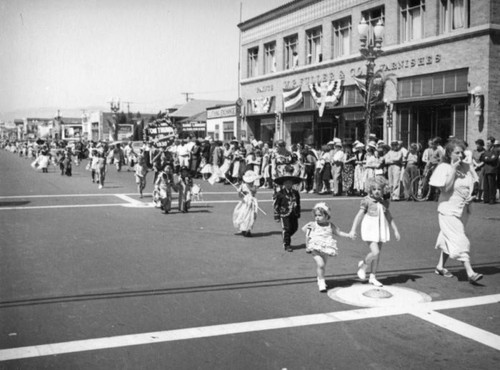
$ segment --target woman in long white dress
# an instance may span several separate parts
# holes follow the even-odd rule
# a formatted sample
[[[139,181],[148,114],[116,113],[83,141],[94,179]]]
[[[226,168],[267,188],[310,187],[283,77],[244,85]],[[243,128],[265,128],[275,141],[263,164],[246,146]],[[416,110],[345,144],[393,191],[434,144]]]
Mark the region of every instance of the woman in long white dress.
[[[465,233],[465,226],[471,211],[471,203],[475,197],[472,194],[477,176],[470,164],[464,162],[464,154],[465,146],[462,140],[453,140],[446,145],[445,154],[443,158],[443,162],[438,165],[431,176],[430,185],[437,187],[441,190],[438,209],[438,216],[440,229],[435,248],[441,250],[440,257],[435,270],[436,274],[446,277],[454,277],[445,267],[448,258],[455,259],[463,263],[470,283],[474,284],[484,276],[475,272],[471,266],[470,257],[470,242]]]

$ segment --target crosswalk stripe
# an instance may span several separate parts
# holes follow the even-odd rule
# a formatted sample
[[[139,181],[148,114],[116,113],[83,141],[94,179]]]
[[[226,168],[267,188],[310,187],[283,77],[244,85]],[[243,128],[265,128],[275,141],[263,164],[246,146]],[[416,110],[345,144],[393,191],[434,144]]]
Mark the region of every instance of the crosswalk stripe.
[[[480,305],[498,303],[500,299],[500,294],[486,296],[466,298],[443,301],[422,303],[409,306],[401,305],[390,307],[378,307],[290,317],[191,328],[100,338],[31,346],[0,350],[0,361],[4,361],[62,354],[157,343],[236,334],[289,328],[305,326],[358,320],[406,314],[410,314],[420,317],[423,311],[427,313],[422,317],[428,321],[432,320],[441,326],[450,329],[451,320],[445,320],[442,316],[436,315],[430,318],[428,312],[435,309],[446,308],[468,307]],[[498,337],[492,334],[488,336],[480,329],[470,331],[466,337],[484,344],[491,346],[491,341]],[[461,334],[475,327],[462,323],[459,330],[453,330]]]

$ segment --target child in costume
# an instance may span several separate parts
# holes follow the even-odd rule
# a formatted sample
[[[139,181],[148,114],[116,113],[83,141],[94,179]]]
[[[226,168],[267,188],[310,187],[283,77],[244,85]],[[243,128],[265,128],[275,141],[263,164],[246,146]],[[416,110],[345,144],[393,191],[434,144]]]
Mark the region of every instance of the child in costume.
[[[351,234],[343,232],[330,221],[331,214],[330,209],[326,203],[320,202],[315,205],[312,211],[314,217],[314,221],[307,223],[302,229],[306,234],[306,252],[311,253],[317,265],[317,281],[320,292],[327,292],[327,286],[325,280],[325,268],[329,256],[336,256],[338,253],[337,242],[333,237],[334,235],[352,238]]]
[[[282,227],[283,245],[284,250],[288,252],[294,252],[290,245],[291,241],[291,238],[298,229],[298,220],[300,216],[301,207],[300,202],[300,195],[298,191],[292,187],[295,184],[300,184],[303,180],[297,176],[281,176],[274,180],[275,184],[280,185],[281,189],[276,192],[273,206],[274,210],[274,217],[275,221],[280,222]]]
[[[361,280],[366,280],[366,271],[369,266],[371,271],[369,279],[369,283],[380,288],[384,285],[376,279],[376,274],[378,267],[382,244],[390,240],[390,234],[389,225],[392,227],[396,240],[400,240],[400,234],[389,210],[389,200],[384,199],[384,192],[388,185],[387,180],[381,176],[368,179],[367,187],[370,194],[361,200],[361,208],[355,217],[350,235],[355,238],[355,231],[361,221],[361,239],[366,242],[370,250],[365,259],[359,262],[357,274]]]
[[[134,167],[135,173],[135,178],[137,186],[138,191],[140,195],[140,198],[143,198],[143,192],[146,186],[146,176],[148,171],[147,168],[147,163],[145,158],[143,149],[140,149],[140,152],[138,157],[137,158],[137,162]]]
[[[258,206],[257,200],[255,196],[257,192],[257,185],[254,184],[261,177],[252,170],[247,170],[242,178],[243,182],[238,188],[239,196],[241,200],[236,206],[233,213],[233,223],[234,227],[240,230],[243,236],[250,237],[252,228],[257,216]]]
[[[192,177],[190,175],[189,169],[185,166],[181,167],[179,179],[176,185],[179,193],[178,206],[179,211],[184,212],[182,213],[187,213],[191,203],[191,195],[193,183]]]
[[[155,189],[154,200],[156,205],[160,207],[163,213],[165,214],[169,213],[171,209],[172,197],[172,189],[174,185],[173,169],[170,165],[166,165],[164,170],[159,172],[159,174],[155,183]]]

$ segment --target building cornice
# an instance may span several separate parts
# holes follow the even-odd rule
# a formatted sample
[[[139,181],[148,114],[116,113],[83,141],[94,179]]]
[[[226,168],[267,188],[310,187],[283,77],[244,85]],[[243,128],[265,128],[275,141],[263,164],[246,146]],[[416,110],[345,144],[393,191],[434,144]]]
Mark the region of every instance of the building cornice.
[[[294,0],[296,1],[291,1],[277,8],[271,10],[249,19],[237,25],[241,31],[245,31],[252,28],[267,22],[286,15],[315,3],[319,2],[324,0]]]

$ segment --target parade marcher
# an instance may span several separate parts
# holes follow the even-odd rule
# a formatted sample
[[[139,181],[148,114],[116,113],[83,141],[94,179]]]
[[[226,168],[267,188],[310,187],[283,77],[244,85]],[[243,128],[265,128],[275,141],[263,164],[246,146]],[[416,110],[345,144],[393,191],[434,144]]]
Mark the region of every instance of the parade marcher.
[[[393,230],[396,240],[400,240],[400,235],[395,222],[389,210],[389,200],[384,198],[384,191],[387,186],[387,180],[381,176],[377,176],[368,181],[368,196],[362,199],[360,209],[355,217],[350,234],[353,238],[355,236],[357,227],[361,222],[361,239],[365,241],[370,250],[366,257],[358,263],[358,268],[357,275],[362,280],[366,280],[366,270],[370,267],[370,272],[369,283],[380,288],[384,285],[376,279],[382,245],[390,239],[390,234],[389,225]]]
[[[306,234],[306,252],[311,253],[316,263],[317,283],[320,292],[327,292],[327,285],[325,279],[325,269],[328,257],[338,255],[337,241],[333,238],[334,236],[351,237],[351,235],[342,231],[330,221],[331,215],[330,209],[325,202],[321,202],[316,204],[313,208],[312,213],[314,217],[314,221],[307,223],[302,229]]]
[[[189,169],[186,165],[180,169],[180,173],[177,184],[175,184],[177,188],[179,194],[178,201],[178,210],[184,213],[187,213],[191,205],[192,190],[193,182]]]
[[[278,177],[274,180],[276,184],[281,186],[281,189],[275,193],[275,197],[273,206],[274,210],[274,218],[276,222],[281,222],[283,243],[284,250],[288,252],[293,252],[291,245],[291,237],[294,235],[298,228],[298,220],[300,217],[301,208],[300,199],[300,194],[297,190],[293,189],[293,184],[299,184],[302,180],[300,177],[289,175]],[[293,168],[290,167],[286,173],[290,174],[293,173]]]
[[[99,171],[98,165],[99,161],[99,156],[100,152],[96,149],[93,149],[89,157],[90,159],[90,164],[91,178],[93,183],[95,183],[97,177],[97,182],[99,182],[99,175],[98,171]]]
[[[96,164],[97,169],[99,188],[100,189],[102,189],[104,185],[107,168],[107,162],[105,157],[104,154],[98,152],[97,155],[97,166]]]
[[[143,192],[146,186],[146,176],[148,171],[146,159],[144,155],[144,150],[140,148],[136,163],[134,169],[135,173],[134,174],[137,187],[140,198],[143,198]]]
[[[37,158],[38,168],[42,170],[42,173],[46,173],[48,172],[48,168],[50,161],[50,155],[48,151],[49,150],[43,149]]]
[[[470,283],[474,284],[484,276],[473,270],[470,260],[470,242],[465,233],[465,228],[470,212],[470,204],[474,198],[473,194],[474,184],[477,180],[475,172],[469,164],[463,162],[465,145],[459,140],[452,140],[447,144],[443,160],[436,168],[430,180],[431,185],[437,187],[441,190],[438,209],[438,217],[440,229],[435,248],[441,250],[440,257],[435,270],[436,274],[445,277],[454,277],[445,267],[448,257],[463,262]]]
[[[258,186],[254,183],[260,179],[260,176],[252,170],[245,171],[243,178],[243,183],[237,188],[240,199],[242,198],[233,211],[233,226],[240,231],[244,237],[251,237],[251,232],[257,216],[258,204],[256,196]]]
[[[303,152],[304,163],[305,169],[305,188],[306,192],[310,193],[314,193],[314,187],[315,173],[316,163],[318,159],[315,153],[309,145],[305,145]]]
[[[174,179],[173,170],[171,165],[166,165],[165,167],[159,174],[155,184],[155,188],[153,196],[153,201],[162,211],[162,213],[167,214],[171,211],[172,197],[172,190],[174,186]]]

